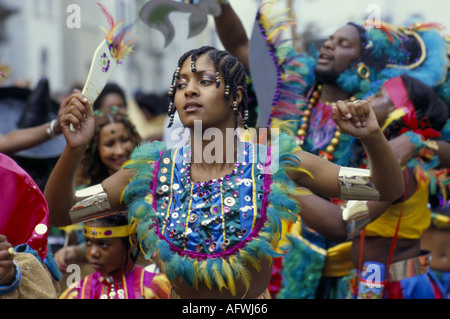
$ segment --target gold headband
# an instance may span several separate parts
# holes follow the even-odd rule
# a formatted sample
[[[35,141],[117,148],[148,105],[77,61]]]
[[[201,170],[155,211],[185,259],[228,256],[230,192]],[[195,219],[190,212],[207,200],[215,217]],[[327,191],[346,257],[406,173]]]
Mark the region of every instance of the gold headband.
[[[129,235],[134,233],[133,229],[134,228],[129,225],[122,225],[124,226],[104,227],[91,227],[85,226],[84,229],[84,236],[91,238],[113,238],[128,237]]]

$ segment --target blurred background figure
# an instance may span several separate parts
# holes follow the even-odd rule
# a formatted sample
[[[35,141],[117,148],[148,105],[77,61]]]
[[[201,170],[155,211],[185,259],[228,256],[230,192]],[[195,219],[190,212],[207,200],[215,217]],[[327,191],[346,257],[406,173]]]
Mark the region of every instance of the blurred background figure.
[[[135,127],[144,141],[162,140],[163,131],[165,130],[164,123],[167,117],[168,101],[166,96],[154,93],[145,93],[137,92],[135,96],[134,100],[130,100],[128,106],[128,111],[131,121],[137,126]]]
[[[7,138],[0,143],[0,151],[11,156],[23,169],[29,173],[41,190],[43,190],[50,173],[65,145],[65,141],[63,137],[58,135],[61,133],[57,120],[57,116],[60,105],[50,96],[50,88],[49,81],[44,77],[33,90],[27,88],[12,86],[0,87],[0,114],[1,118],[0,127],[0,135],[3,139]],[[32,131],[23,138],[24,143],[20,145],[17,140],[11,141],[10,138],[15,137],[11,133],[21,130],[38,127],[41,126],[39,130],[41,138],[37,135],[36,131]]]

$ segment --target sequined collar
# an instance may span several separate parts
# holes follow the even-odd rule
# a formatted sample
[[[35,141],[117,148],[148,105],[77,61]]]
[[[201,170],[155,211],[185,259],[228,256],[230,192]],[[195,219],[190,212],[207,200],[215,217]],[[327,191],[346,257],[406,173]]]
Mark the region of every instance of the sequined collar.
[[[157,169],[157,178],[154,179],[156,194],[153,205],[158,218],[158,235],[170,243],[172,248],[181,254],[201,259],[231,254],[240,247],[242,243],[257,235],[263,224],[264,216],[263,203],[268,194],[268,187],[265,187],[265,178],[270,179],[269,175],[265,174],[265,166],[260,159],[258,147],[246,142],[243,147],[243,160],[235,164],[235,168],[231,174],[217,180],[212,180],[205,182],[191,183],[189,173],[189,164],[186,160],[186,148],[167,151],[163,153]]]

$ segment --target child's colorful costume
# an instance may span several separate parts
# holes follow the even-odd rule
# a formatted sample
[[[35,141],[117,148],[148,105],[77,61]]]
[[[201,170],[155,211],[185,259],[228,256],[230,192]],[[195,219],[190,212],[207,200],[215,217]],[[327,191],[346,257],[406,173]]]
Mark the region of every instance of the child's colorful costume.
[[[137,264],[132,271],[121,273],[111,279],[103,277],[100,273],[96,272],[87,276],[67,289],[59,298],[62,299],[168,299],[170,285],[165,276],[161,274],[149,272]]]

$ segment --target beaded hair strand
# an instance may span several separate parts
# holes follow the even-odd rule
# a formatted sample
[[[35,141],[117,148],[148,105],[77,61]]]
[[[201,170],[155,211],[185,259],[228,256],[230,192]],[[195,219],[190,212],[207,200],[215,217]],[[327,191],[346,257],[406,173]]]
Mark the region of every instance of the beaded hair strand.
[[[170,118],[168,127],[170,128],[173,123],[174,114],[176,110],[174,103],[175,92],[176,92],[175,82],[179,77],[179,71],[188,57],[191,57],[191,68],[192,72],[196,72],[195,63],[199,55],[207,54],[214,63],[216,76],[216,87],[220,87],[220,74],[222,74],[225,86],[225,97],[228,101],[231,92],[234,102],[236,99],[237,87],[240,86],[243,88],[243,98],[238,107],[237,114],[242,111],[243,118],[242,123],[244,128],[248,128],[248,115],[246,83],[246,75],[245,70],[241,63],[233,56],[226,51],[222,51],[209,46],[204,46],[197,49],[191,50],[182,55],[178,61],[177,67],[172,79],[172,83],[169,90],[169,103],[168,114]]]

